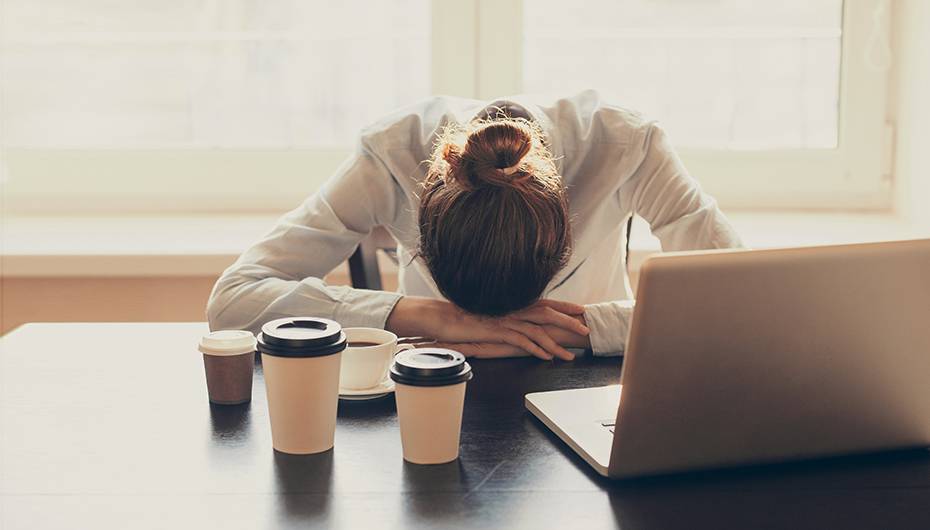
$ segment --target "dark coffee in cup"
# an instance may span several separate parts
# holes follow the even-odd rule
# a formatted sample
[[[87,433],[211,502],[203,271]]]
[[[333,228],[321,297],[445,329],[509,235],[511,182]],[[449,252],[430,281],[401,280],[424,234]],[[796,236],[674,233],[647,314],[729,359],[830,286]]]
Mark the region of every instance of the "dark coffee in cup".
[[[350,344],[342,354],[342,363],[340,377],[340,394],[345,394],[369,391],[373,394],[385,392],[393,387],[389,379],[389,370],[395,354],[399,351],[414,347],[412,345],[398,344],[398,337],[389,331],[378,328],[350,327],[343,329]]]
[[[222,405],[235,405],[250,401],[252,388],[254,357],[257,342],[251,332],[242,330],[222,330],[210,333],[202,337],[199,344],[199,349],[202,353],[209,398],[210,402]]]
[[[266,323],[258,337],[258,349],[261,353],[274,449],[284,453],[297,454],[311,454],[325,451],[333,448],[339,389],[341,354],[348,344],[340,325],[332,320],[308,317],[281,318]]]
[[[458,458],[461,426],[466,384],[472,377],[472,371],[463,354],[452,350],[437,348],[416,348],[401,352],[396,356],[390,371],[391,379],[396,383],[396,398],[401,434],[404,460],[418,464],[437,464],[450,462]]]

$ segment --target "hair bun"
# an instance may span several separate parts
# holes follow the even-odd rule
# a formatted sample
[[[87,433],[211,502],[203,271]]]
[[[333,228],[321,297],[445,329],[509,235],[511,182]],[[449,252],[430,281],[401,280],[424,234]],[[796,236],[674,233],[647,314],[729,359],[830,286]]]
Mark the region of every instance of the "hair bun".
[[[466,190],[473,190],[489,187],[526,191],[530,188],[538,188],[556,192],[562,188],[562,183],[542,129],[537,123],[521,118],[478,119],[465,124],[453,123],[447,124],[439,134],[431,154],[424,186],[428,187],[438,183]]]
[[[463,185],[473,188],[485,185],[504,186],[514,186],[526,181],[533,176],[529,173],[520,169],[521,162],[533,148],[533,134],[528,125],[513,121],[489,122],[469,134],[461,151],[455,149],[444,152],[443,157],[450,165],[450,175]]]

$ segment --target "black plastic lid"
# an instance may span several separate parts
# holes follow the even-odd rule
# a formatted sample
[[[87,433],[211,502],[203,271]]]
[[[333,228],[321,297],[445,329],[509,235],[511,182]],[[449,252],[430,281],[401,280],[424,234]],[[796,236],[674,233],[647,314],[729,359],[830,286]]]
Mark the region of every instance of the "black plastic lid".
[[[257,347],[260,352],[271,355],[285,357],[314,357],[323,356],[339,353],[347,347],[347,340],[340,324],[328,319],[309,317],[288,317],[270,321],[262,326],[262,330],[257,337]]]
[[[417,348],[404,351],[396,355],[390,371],[391,379],[398,383],[413,386],[442,386],[455,384],[470,380],[472,376],[472,371],[463,354],[452,350],[440,348]]]

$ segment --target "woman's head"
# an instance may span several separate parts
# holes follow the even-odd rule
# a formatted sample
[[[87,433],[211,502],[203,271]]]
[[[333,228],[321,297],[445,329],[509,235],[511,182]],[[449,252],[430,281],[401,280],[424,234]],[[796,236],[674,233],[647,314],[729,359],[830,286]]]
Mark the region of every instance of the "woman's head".
[[[472,314],[501,315],[526,307],[536,301],[555,274],[565,265],[571,252],[571,236],[565,192],[542,133],[536,124],[523,119],[502,118],[446,127],[435,146],[419,208],[420,252],[443,296]]]

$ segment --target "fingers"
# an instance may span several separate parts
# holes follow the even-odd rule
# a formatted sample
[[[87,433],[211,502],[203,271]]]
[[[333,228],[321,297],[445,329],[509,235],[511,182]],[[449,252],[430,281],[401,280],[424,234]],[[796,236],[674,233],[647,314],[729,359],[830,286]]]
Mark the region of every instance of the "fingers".
[[[449,342],[434,342],[423,346],[429,347],[442,348],[454,350],[463,354],[467,357],[478,358],[485,358],[524,357],[532,355],[547,360],[551,360],[552,356],[548,354],[543,354],[546,356],[533,355],[524,348],[507,343],[496,342],[461,343]]]
[[[569,302],[547,299],[541,299],[533,305],[540,305],[545,307],[549,307],[561,313],[569,315],[583,315],[585,310],[585,306]]]
[[[589,335],[581,335],[557,326],[543,325],[544,331],[558,344],[566,348],[590,348],[590,344]]]
[[[534,306],[511,315],[514,318],[525,320],[536,324],[553,326],[562,328],[568,331],[585,336],[590,333],[589,328],[582,323],[578,317],[574,317],[549,307],[543,306]]]
[[[435,342],[435,338],[425,337],[420,337],[398,337],[398,344],[411,344],[416,345],[427,344]]]
[[[526,353],[545,360],[551,360],[555,357],[565,360],[573,360],[575,356],[560,344],[585,344],[590,331],[583,321],[584,307],[574,303],[551,300],[541,300],[532,306],[504,318],[480,316],[466,313],[458,308],[442,317],[443,325],[434,330],[428,330],[431,337],[437,339],[437,343],[429,343],[430,338],[416,337],[409,341],[418,346],[438,346],[446,344],[468,356],[479,357],[495,357],[512,356]],[[552,330],[551,335],[545,328]],[[566,342],[565,337],[572,339]],[[560,337],[558,341],[553,337]]]
[[[532,344],[538,349],[543,349],[546,356],[540,358],[550,359],[554,356],[564,360],[574,360],[574,355],[554,341],[545,331],[542,327],[532,323],[516,319],[504,319],[501,323],[503,326],[514,331],[524,339]],[[533,350],[526,350],[538,356]]]
[[[457,351],[463,354],[467,357],[483,358],[524,357],[530,355],[520,348],[509,344],[501,343],[436,343],[429,346],[434,347],[445,348]]]
[[[552,360],[554,356],[541,347],[527,336],[517,331],[510,329],[502,329],[502,340],[506,343],[520,348],[536,357],[545,360]]]

